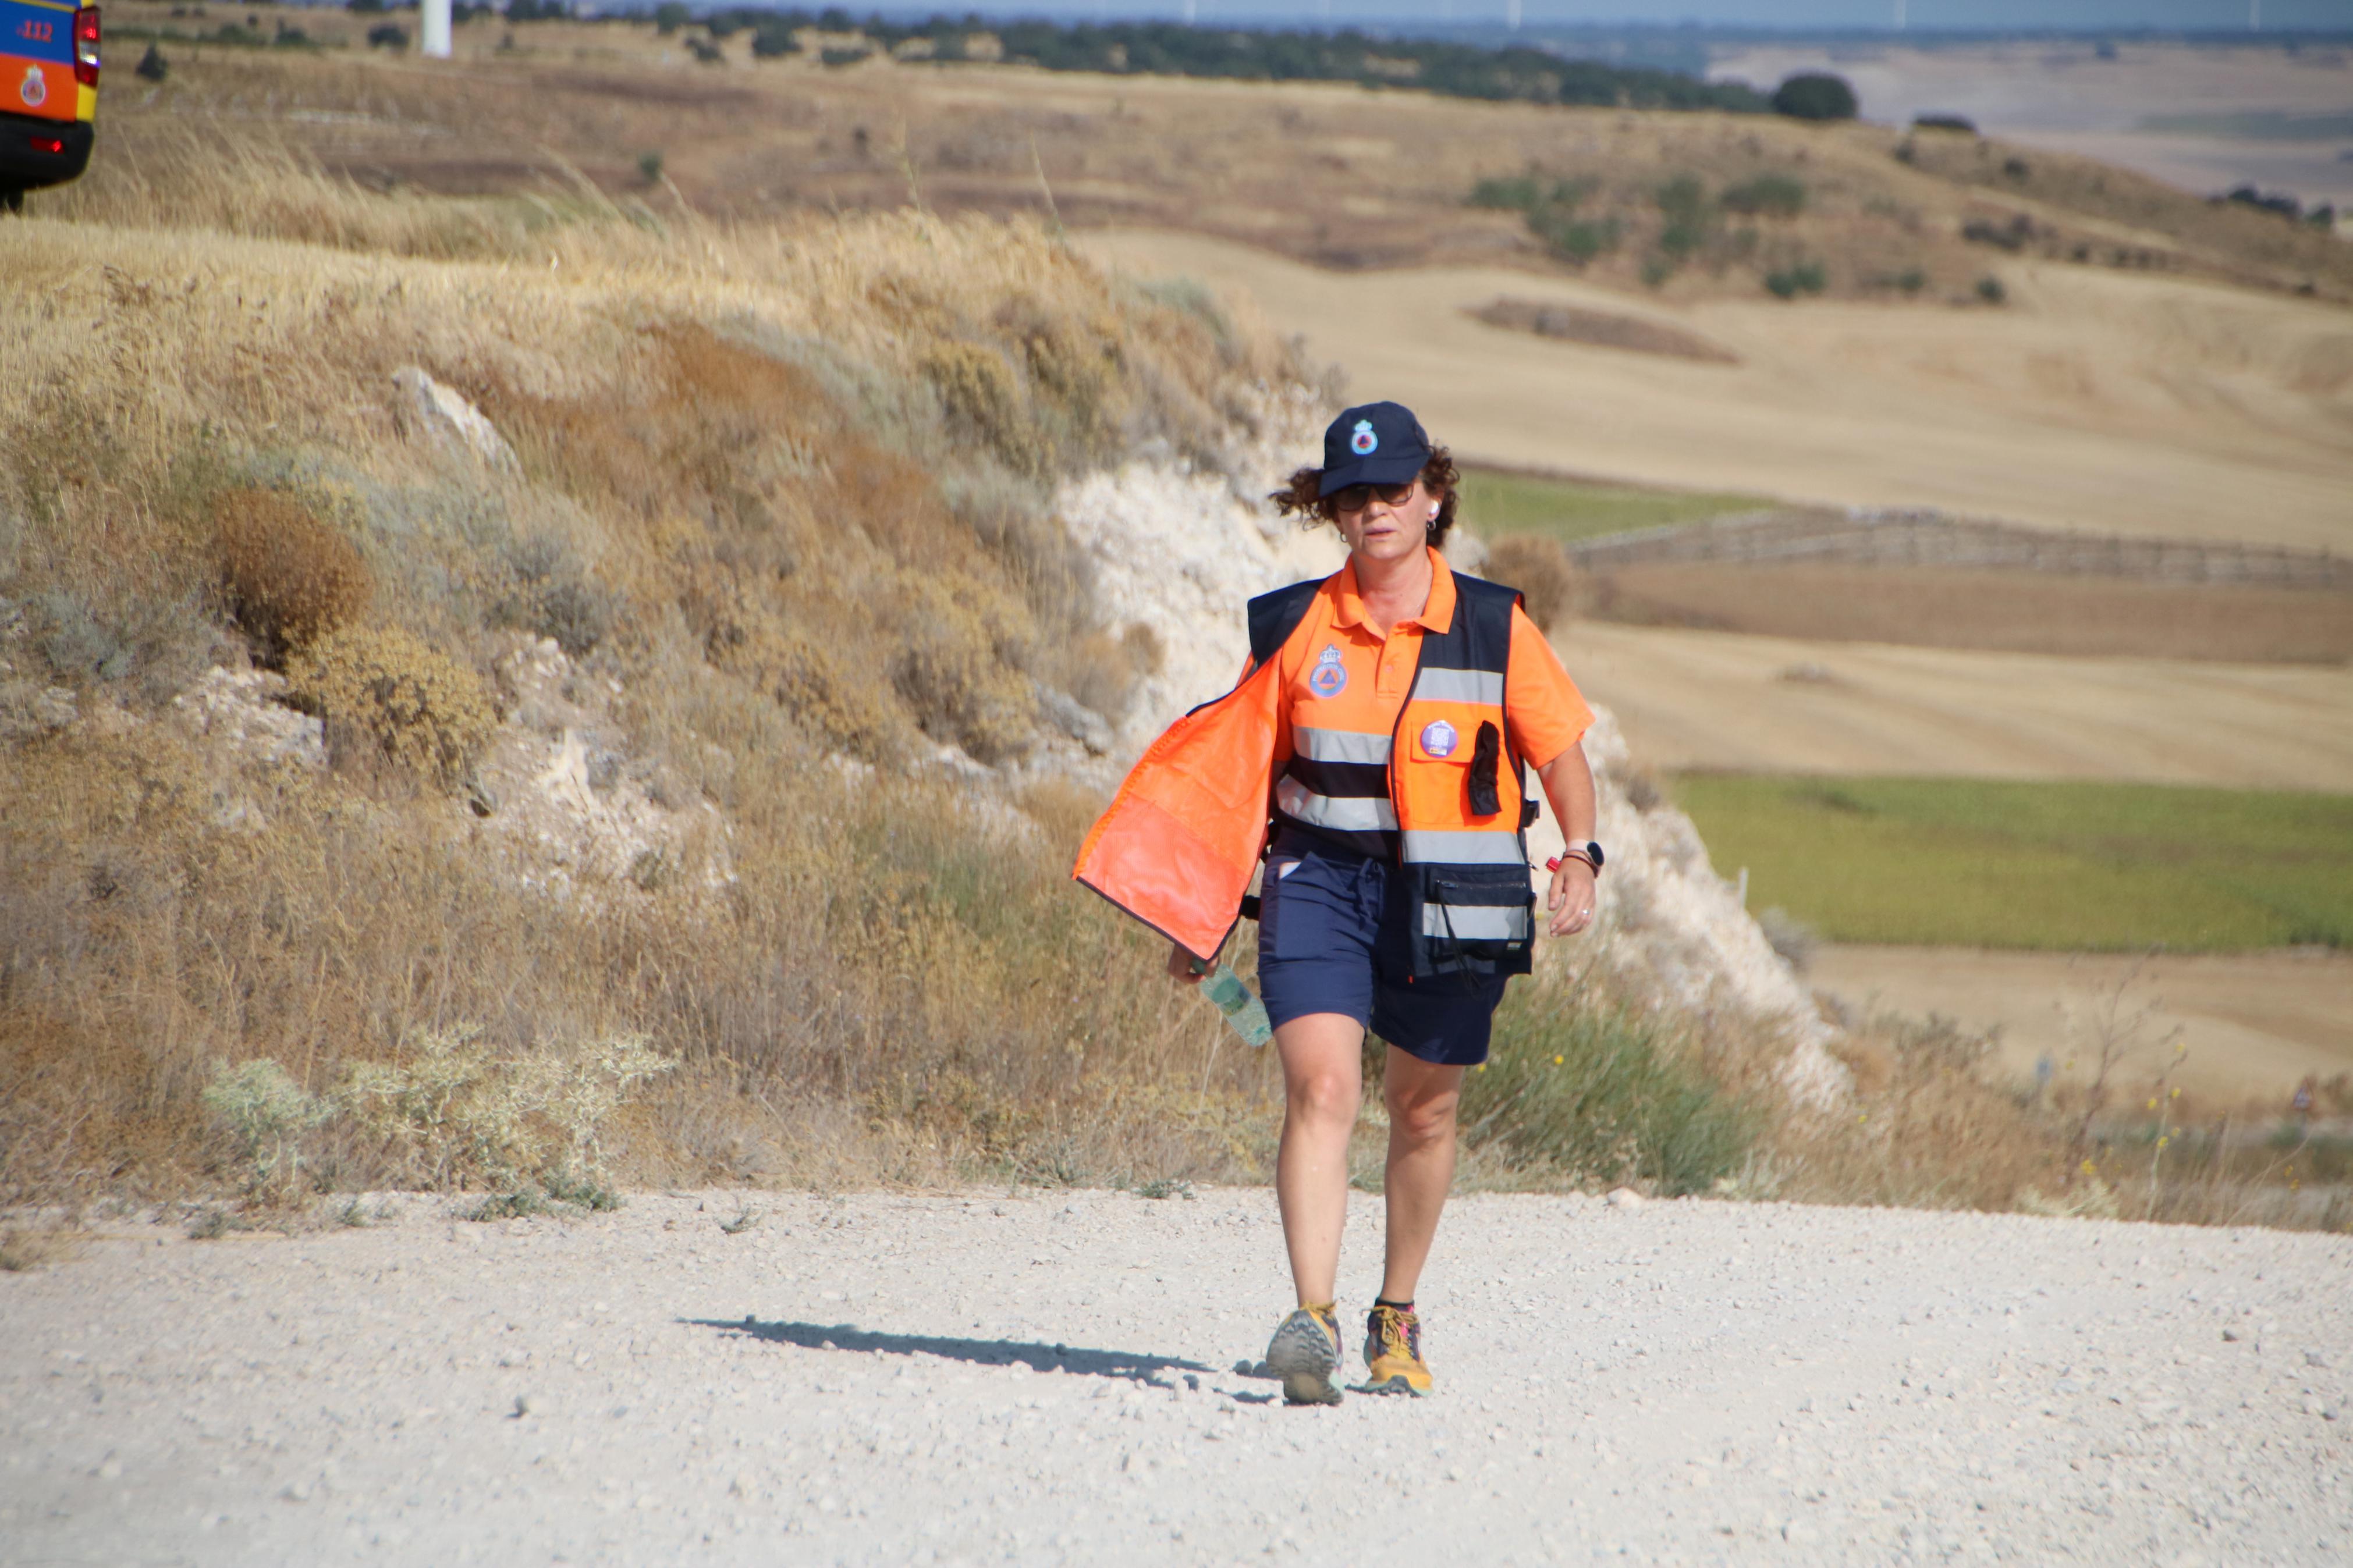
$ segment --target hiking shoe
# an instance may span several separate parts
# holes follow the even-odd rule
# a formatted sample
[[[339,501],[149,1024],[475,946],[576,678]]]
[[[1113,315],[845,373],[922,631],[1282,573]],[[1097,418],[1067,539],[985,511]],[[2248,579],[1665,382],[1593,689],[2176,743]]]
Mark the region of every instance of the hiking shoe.
[[[1291,1405],[1338,1405],[1343,1395],[1333,1377],[1341,1361],[1341,1339],[1335,1314],[1331,1307],[1314,1308],[1303,1306],[1294,1310],[1276,1330],[1267,1351],[1266,1367],[1282,1379],[1285,1401]]]
[[[1368,1313],[1365,1354],[1370,1373],[1359,1392],[1423,1395],[1432,1392],[1433,1377],[1419,1352],[1419,1319],[1414,1310],[1377,1303]]]

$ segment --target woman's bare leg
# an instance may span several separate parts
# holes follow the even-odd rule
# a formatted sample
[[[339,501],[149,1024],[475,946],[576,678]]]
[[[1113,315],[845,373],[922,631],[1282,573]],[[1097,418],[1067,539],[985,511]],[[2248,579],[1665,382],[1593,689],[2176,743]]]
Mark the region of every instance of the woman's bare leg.
[[[1430,1252],[1456,1163],[1456,1116],[1464,1068],[1430,1064],[1390,1046],[1385,1063],[1385,1096],[1390,1124],[1385,1185],[1387,1203],[1387,1247],[1382,1297],[1391,1301],[1410,1302]]]
[[[1285,1076],[1286,1110],[1278,1154],[1277,1190],[1287,1248],[1300,1305],[1324,1305],[1335,1300],[1336,1273],[1347,1196],[1348,1145],[1361,1101],[1361,1051],[1365,1027],[1345,1014],[1312,1014],[1286,1022],[1276,1030],[1276,1043]]]

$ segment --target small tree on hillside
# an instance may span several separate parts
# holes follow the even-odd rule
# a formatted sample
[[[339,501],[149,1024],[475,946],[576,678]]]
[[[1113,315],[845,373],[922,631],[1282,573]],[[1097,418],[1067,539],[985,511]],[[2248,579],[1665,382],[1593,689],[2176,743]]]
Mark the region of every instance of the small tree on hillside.
[[[678,0],[666,0],[652,12],[658,34],[666,37],[675,34],[691,19],[691,14],[688,6]]]
[[[1842,78],[1829,73],[1801,73],[1787,78],[1772,97],[1773,110],[1785,116],[1812,121],[1851,120],[1857,116],[1859,102],[1850,84]]]

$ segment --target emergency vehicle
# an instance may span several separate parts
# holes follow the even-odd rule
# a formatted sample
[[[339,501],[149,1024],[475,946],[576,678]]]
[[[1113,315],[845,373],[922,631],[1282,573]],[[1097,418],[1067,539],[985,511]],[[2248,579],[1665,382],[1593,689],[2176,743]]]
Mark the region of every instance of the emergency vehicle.
[[[20,211],[25,191],[68,182],[83,173],[91,152],[100,66],[100,14],[98,5],[65,0],[0,0],[0,211]]]

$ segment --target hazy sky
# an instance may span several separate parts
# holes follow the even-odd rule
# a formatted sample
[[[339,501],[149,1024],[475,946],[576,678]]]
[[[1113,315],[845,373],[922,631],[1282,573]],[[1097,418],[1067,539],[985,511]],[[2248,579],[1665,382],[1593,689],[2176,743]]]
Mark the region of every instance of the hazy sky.
[[[2201,31],[2245,28],[2250,20],[2250,0],[1902,0],[1914,28],[2128,28],[2144,26]],[[1634,22],[1668,26],[1688,21],[1719,25],[1804,28],[1888,26],[1894,22],[1899,0],[1521,0],[1524,25]],[[1264,25],[1403,26],[1415,23],[1504,21],[1510,0],[1193,0],[1198,21],[1246,21]],[[1023,0],[978,5],[987,15],[1100,18],[1182,17],[1186,0]],[[2255,0],[2263,27],[2353,30],[2353,0]],[[951,2],[940,9],[958,12],[974,7]]]

